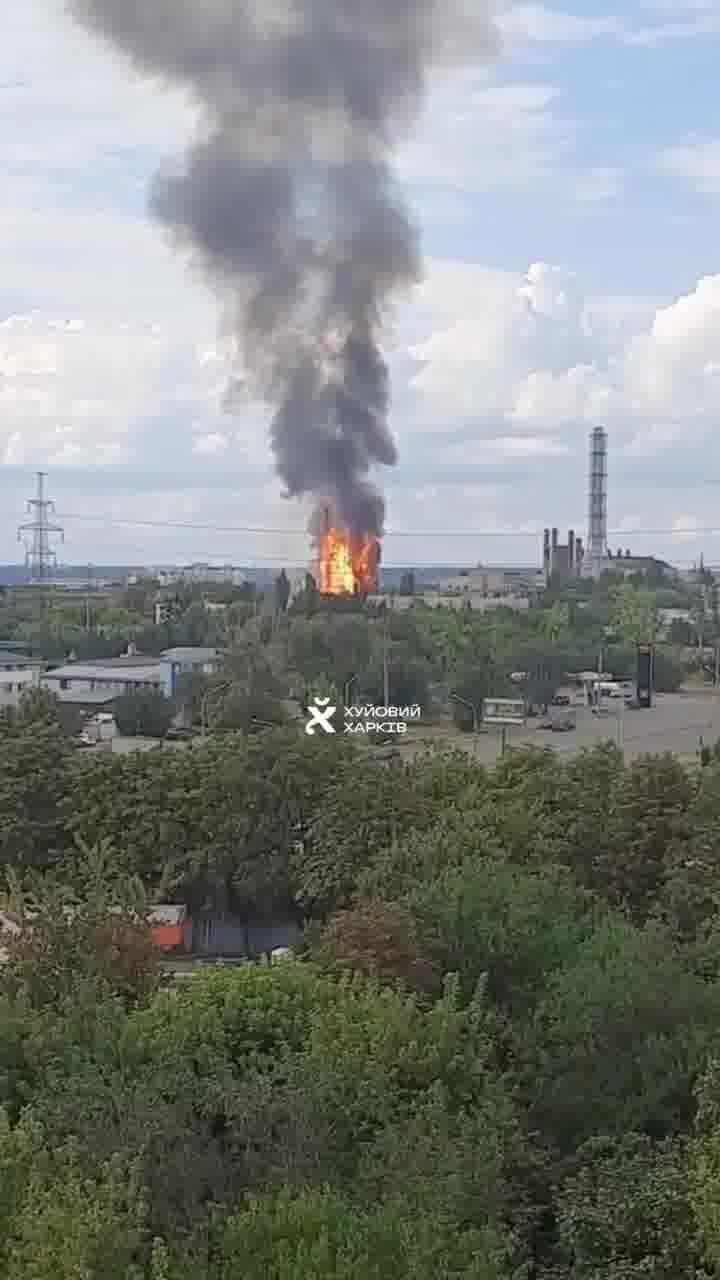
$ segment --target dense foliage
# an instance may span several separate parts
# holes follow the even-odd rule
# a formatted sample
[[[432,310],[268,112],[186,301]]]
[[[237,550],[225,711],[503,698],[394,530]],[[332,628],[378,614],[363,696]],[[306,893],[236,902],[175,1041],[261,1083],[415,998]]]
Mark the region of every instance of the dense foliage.
[[[390,762],[350,741],[255,723],[258,691],[277,701],[278,626],[261,656],[249,646],[235,649],[232,698],[191,746],[125,755],[74,752],[46,699],[0,722],[0,860],[6,891],[1,907],[21,924],[0,966],[0,1275],[11,1280],[612,1280],[707,1280],[720,1272],[720,760],[710,753],[701,769],[664,754],[626,762],[609,744],[567,759],[548,751],[513,750],[489,770],[459,752]],[[149,901],[160,899],[252,917],[292,913],[307,926],[297,955],[278,964],[210,968],[168,988],[144,922]],[[312,616],[297,615],[292,663],[311,679],[344,681],[377,658],[367,618],[350,613],[319,629]],[[499,664],[506,618],[475,631],[463,618],[391,618],[389,639],[419,662],[475,671],[477,635],[493,635]],[[565,603],[542,610],[560,644]],[[233,704],[249,732],[224,730]]]
[[[426,606],[417,594],[410,611],[398,611],[357,600],[321,600],[312,582],[291,600],[288,577],[280,573],[273,590],[261,596],[250,583],[239,587],[195,583],[164,590],[150,581],[114,591],[89,593],[84,597],[11,592],[0,598],[0,641],[22,645],[47,662],[119,656],[132,645],[142,654],[157,655],[173,645],[205,645],[220,648],[226,656],[222,671],[213,678],[198,674],[181,679],[178,700],[185,719],[205,728],[248,730],[285,720],[282,703],[285,697],[301,701],[314,693],[351,701],[383,703],[386,671],[394,704],[419,703],[426,714],[453,711],[460,728],[472,727],[471,706],[479,707],[484,697],[522,694],[531,704],[542,705],[552,697],[567,671],[596,670],[600,662],[618,678],[634,678],[638,641],[657,641],[656,686],[660,691],[675,691],[690,669],[703,670],[702,644],[720,639],[720,629],[704,611],[704,588],[611,578],[550,585],[526,611],[515,611],[497,600],[489,611]],[[166,707],[133,696],[122,700],[118,709],[124,732],[162,736]],[[694,620],[678,632],[661,624],[660,603],[684,606]],[[524,672],[520,685],[511,677]]]

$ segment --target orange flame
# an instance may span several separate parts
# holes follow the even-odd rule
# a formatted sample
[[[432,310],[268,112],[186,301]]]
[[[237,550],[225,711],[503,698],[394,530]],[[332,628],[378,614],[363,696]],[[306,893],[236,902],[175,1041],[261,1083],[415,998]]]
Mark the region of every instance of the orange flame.
[[[319,537],[319,590],[322,595],[336,595],[374,592],[377,587],[378,539],[370,534],[357,538],[336,527],[330,526],[323,530]]]

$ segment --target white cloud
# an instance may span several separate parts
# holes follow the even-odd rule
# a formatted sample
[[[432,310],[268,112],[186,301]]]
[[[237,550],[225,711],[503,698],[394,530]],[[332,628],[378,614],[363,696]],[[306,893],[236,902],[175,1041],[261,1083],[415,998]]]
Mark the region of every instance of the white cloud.
[[[586,16],[564,12],[535,3],[520,3],[512,5],[508,12],[501,15],[497,24],[506,42],[527,41],[540,44],[563,45],[579,45],[606,36],[617,36],[623,29],[623,22],[613,15],[603,16]]]
[[[616,198],[621,194],[624,183],[624,173],[619,167],[599,166],[571,178],[569,182],[569,190],[572,197],[578,204],[588,207],[596,207]]]
[[[223,434],[219,432],[212,432],[210,433],[197,435],[194,439],[192,447],[194,453],[199,454],[206,454],[213,455],[223,451],[227,448],[228,442],[227,437]]]
[[[673,520],[673,529],[676,535],[677,541],[693,541],[700,526],[700,522],[695,515],[680,515]]]
[[[541,83],[489,83],[487,78],[476,74],[454,79],[451,84],[436,88],[417,136],[401,149],[398,160],[399,173],[405,181],[451,187],[468,193],[532,185],[553,171],[558,155],[572,137],[571,126],[555,111],[559,92],[553,85]]]
[[[673,41],[696,38],[700,36],[713,36],[720,33],[720,15],[717,8],[717,0],[642,0],[640,7],[647,16],[646,24],[626,33],[626,43],[640,47],[650,48]]]
[[[545,432],[558,440],[581,425],[602,421],[614,432],[617,443],[640,444],[642,453],[656,454],[670,447],[699,448],[720,413],[720,276],[703,278],[690,293],[651,311],[647,303],[637,303],[634,324],[628,322],[634,310],[627,307],[623,323],[608,327],[601,306],[586,301],[576,278],[546,264],[534,264],[524,277],[491,275],[487,284],[482,270],[463,269],[461,279],[445,266],[430,275],[424,293],[435,317],[432,333],[412,349],[421,366],[413,381],[427,429],[442,413],[447,421],[472,418],[481,422],[502,420],[511,430]]]
[[[720,139],[709,139],[666,148],[661,154],[660,161],[661,167],[670,173],[690,181],[702,192],[715,195],[720,195]]]

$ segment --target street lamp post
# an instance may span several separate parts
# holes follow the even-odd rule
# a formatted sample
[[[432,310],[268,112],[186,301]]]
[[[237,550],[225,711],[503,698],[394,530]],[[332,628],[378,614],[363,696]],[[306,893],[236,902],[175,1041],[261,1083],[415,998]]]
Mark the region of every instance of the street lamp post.
[[[354,674],[346,681],[343,690],[343,706],[344,710],[347,709],[348,704],[349,704],[350,690],[352,686],[358,679],[358,675]]]

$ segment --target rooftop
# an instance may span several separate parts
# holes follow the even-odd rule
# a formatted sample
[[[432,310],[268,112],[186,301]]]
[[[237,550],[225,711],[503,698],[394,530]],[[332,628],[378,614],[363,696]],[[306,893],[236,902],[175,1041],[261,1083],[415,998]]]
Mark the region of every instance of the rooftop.
[[[219,656],[216,648],[197,646],[179,646],[163,651],[161,657],[174,663],[208,663],[213,661]]]
[[[82,661],[72,660],[66,665],[74,667],[110,667],[120,669],[134,667],[142,667],[159,663],[160,659],[149,655],[136,654],[132,655],[124,655],[114,658],[104,658],[84,659]]]
[[[33,658],[24,653],[16,652],[5,649],[0,649],[0,668],[5,667],[23,668],[32,667],[41,667],[45,665],[41,659]]]
[[[162,678],[162,667],[159,659],[154,661],[146,657],[140,661],[123,659],[87,662],[73,662],[53,669],[45,674],[45,679],[50,681],[67,680],[133,682],[159,682]]]
[[[188,915],[187,907],[183,905],[159,904],[150,910],[148,917],[148,922],[152,925],[171,925],[175,926],[184,923]]]

